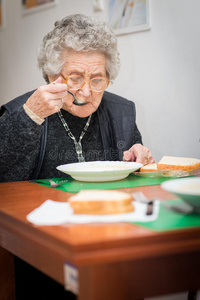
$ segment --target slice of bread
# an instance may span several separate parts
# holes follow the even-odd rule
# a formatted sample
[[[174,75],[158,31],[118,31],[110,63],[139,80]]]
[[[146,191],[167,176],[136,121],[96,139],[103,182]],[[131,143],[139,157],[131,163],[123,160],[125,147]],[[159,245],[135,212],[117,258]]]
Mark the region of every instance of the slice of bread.
[[[163,156],[163,157],[158,163],[150,164],[146,165],[141,168],[140,167],[140,172],[146,172],[161,171],[165,170],[180,171],[192,171],[196,170],[200,168],[200,159],[192,158],[181,157],[167,156]]]
[[[72,207],[75,214],[92,214],[96,215],[111,214],[116,214],[130,212],[134,211],[134,207],[132,203],[133,199],[132,195],[128,193],[122,191],[106,190],[83,190],[68,199],[71,207]]]
[[[160,170],[170,170],[179,171],[177,170],[186,171],[192,171],[200,168],[200,159],[192,158],[181,157],[167,156],[163,156],[163,158],[157,164],[157,169]]]
[[[140,168],[140,172],[152,172],[157,171],[157,163],[152,163],[154,164],[149,164],[144,166]]]

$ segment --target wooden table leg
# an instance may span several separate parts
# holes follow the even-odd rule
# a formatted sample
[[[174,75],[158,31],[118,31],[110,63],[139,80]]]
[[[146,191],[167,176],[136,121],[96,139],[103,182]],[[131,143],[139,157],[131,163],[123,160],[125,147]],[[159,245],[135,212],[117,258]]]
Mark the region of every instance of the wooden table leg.
[[[12,254],[6,250],[4,248],[0,247],[0,300],[14,300],[15,298],[15,284],[14,265],[14,258]]]
[[[78,300],[109,300],[113,299],[118,300],[123,300],[127,299],[136,300],[145,300],[142,298],[136,294],[136,296],[134,292],[131,287],[126,281],[126,274],[119,274],[122,273],[126,273],[126,268],[120,268],[120,264],[113,264],[112,268],[110,268],[111,265],[98,266],[88,267],[79,267],[79,290],[80,294],[78,296]]]

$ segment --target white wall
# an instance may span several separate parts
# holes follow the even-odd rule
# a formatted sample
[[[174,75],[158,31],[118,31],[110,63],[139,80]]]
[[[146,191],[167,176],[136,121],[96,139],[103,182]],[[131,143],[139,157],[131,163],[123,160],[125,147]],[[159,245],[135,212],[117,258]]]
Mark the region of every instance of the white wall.
[[[186,156],[200,158],[200,119],[199,115],[200,109],[200,61],[199,57],[200,49],[200,20],[199,16],[200,10],[200,0],[151,0],[151,30],[142,32],[118,36],[122,67],[118,78],[109,90],[135,101],[137,109],[137,122],[143,137],[143,142],[151,150],[157,162],[164,155]],[[28,15],[22,15],[20,0],[6,0],[5,14],[6,18],[5,28],[0,28],[0,105],[27,91],[35,88],[44,83],[42,76],[37,67],[37,52],[43,36],[53,28],[54,21],[72,13],[82,13],[90,15],[95,15],[100,18],[106,19],[106,11],[99,13],[93,13],[92,0],[59,0],[57,6]]]

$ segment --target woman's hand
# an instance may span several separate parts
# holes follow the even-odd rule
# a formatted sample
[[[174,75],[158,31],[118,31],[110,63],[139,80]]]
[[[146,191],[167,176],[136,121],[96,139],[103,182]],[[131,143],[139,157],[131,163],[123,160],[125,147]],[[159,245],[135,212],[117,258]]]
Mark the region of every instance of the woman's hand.
[[[62,83],[62,79],[60,76],[58,79],[51,83],[47,85],[42,86],[37,89],[26,102],[26,106],[33,112],[42,119],[55,113],[58,112],[63,105],[65,99],[67,94],[67,85]]]
[[[136,144],[132,146],[128,151],[124,151],[123,156],[123,160],[125,161],[136,162],[140,163],[144,165],[155,163],[155,161],[151,153],[148,148],[140,144]]]

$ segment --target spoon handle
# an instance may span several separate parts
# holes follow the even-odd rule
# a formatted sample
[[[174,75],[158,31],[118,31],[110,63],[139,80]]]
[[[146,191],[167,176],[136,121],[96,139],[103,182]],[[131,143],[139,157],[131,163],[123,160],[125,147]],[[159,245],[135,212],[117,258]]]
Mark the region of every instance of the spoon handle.
[[[71,91],[67,90],[68,93],[71,94],[74,99],[73,104],[78,105],[76,106],[81,106],[87,104],[87,102],[80,102]]]

